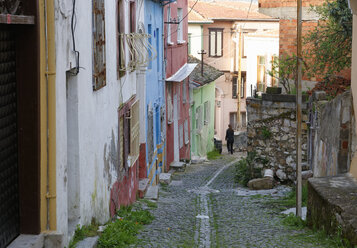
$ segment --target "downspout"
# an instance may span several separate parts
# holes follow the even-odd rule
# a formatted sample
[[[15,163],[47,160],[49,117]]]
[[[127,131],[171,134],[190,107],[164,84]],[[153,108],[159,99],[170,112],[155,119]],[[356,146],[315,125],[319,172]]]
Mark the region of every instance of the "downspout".
[[[56,110],[55,103],[56,105],[55,90],[56,78],[55,55],[55,33],[54,0],[45,0],[44,3],[45,27],[45,44],[46,66],[45,76],[46,80],[46,121],[47,136],[46,138],[47,144],[46,179],[46,207],[47,211],[46,220],[46,230],[56,230],[57,223],[56,218]]]

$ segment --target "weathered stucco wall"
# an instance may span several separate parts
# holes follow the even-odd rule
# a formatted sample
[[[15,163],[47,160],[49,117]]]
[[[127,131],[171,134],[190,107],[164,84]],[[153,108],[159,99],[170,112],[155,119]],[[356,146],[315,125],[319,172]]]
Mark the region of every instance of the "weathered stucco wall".
[[[248,145],[247,152],[255,152],[260,156],[268,160],[267,165],[262,163],[254,165],[259,168],[268,168],[273,169],[279,179],[283,181],[288,180],[295,180],[296,160],[296,126],[295,95],[269,95],[263,94],[263,99],[247,98],[247,111],[248,123],[247,127]],[[306,104],[302,104],[303,112],[302,143],[302,148],[303,162],[306,162],[307,156],[307,126]]]
[[[128,101],[136,92],[136,71],[128,73],[122,79],[117,80],[117,63],[116,59],[117,45],[116,2],[105,0],[105,24],[106,86],[93,92],[92,79],[92,59],[93,53],[92,42],[92,5],[85,1],[77,1],[76,8],[76,22],[75,35],[76,47],[80,54],[80,70],[78,75],[72,75],[66,71],[75,66],[72,49],[72,38],[70,29],[73,1],[66,0],[64,1],[56,1],[56,93],[56,164],[57,232],[63,234],[65,243],[69,241],[67,235],[73,233],[76,224],[84,225],[89,224],[94,217],[99,223],[105,223],[110,217],[109,207],[111,199],[111,192],[120,178],[124,180],[127,199],[132,199],[133,191],[135,198],[136,178],[136,172],[128,170],[126,175],[119,175],[118,166],[118,107]],[[128,13],[128,7],[129,3],[125,2],[125,13]],[[126,32],[130,28],[127,20],[125,26]],[[137,8],[138,13],[143,13],[143,9]],[[137,6],[142,6],[139,1]],[[136,170],[136,165],[131,169]]]
[[[338,96],[330,102],[322,98],[326,95],[322,93],[315,93],[314,96],[315,101],[312,102],[310,109],[309,151],[310,165],[314,172],[314,177],[334,176],[339,174],[348,173],[350,166],[351,151],[354,150],[355,137],[351,132],[351,128],[354,121],[352,110],[352,106],[351,93],[348,91]]]

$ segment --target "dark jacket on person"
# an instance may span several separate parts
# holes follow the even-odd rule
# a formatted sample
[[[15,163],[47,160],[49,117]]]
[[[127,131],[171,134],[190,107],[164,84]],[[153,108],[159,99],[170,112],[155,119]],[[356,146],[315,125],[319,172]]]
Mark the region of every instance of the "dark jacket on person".
[[[226,135],[225,140],[228,142],[234,142],[234,130],[229,128],[226,130]]]

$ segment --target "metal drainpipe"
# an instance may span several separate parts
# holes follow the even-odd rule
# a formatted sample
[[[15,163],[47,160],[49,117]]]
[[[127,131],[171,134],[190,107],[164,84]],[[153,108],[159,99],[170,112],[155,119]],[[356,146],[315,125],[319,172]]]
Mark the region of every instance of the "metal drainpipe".
[[[55,130],[55,99],[54,100],[55,92],[55,66],[54,23],[54,5],[53,0],[45,0],[44,3],[45,29],[45,45],[46,67],[46,73],[45,71],[46,79],[46,112],[47,145],[46,154],[47,152],[46,173],[46,192],[47,218],[46,229],[49,230],[54,229],[56,225],[56,220],[51,221],[50,200],[56,197],[52,192],[50,182],[50,166],[52,158],[52,154],[54,151],[54,162],[55,160],[55,145],[53,145],[53,141],[52,136],[54,136],[53,130]],[[54,119],[49,117],[49,113]],[[51,94],[51,98],[48,96]]]

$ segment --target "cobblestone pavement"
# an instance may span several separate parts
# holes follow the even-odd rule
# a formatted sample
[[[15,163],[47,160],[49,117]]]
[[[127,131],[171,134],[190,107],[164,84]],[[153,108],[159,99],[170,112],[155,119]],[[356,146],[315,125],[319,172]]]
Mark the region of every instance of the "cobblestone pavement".
[[[145,226],[144,230],[139,234],[140,244],[136,247],[243,247],[324,247],[315,242],[311,244],[311,239],[304,239],[304,231],[297,231],[288,228],[281,223],[281,218],[274,209],[265,203],[265,197],[244,196],[238,194],[237,186],[234,182],[234,168],[232,160],[238,158],[233,156],[225,156],[221,159],[201,164],[188,166],[185,172],[174,174],[172,183],[168,186],[160,186],[160,192],[157,209],[151,210],[156,219],[149,225]]]

